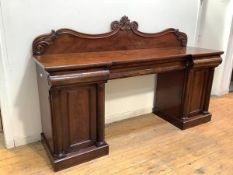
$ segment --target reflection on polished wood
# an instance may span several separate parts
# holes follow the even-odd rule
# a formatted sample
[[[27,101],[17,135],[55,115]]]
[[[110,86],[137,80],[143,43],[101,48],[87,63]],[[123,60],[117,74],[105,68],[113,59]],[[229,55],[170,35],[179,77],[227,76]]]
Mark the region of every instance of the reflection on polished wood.
[[[48,175],[52,174],[73,175],[100,175],[104,174],[109,175],[137,175],[141,174],[146,175],[151,174],[160,175],[184,175],[201,174],[212,175],[216,174],[227,175],[231,175],[233,170],[233,151],[232,147],[233,143],[233,121],[231,117],[233,113],[233,94],[222,97],[215,97],[211,99],[210,106],[213,116],[212,121],[204,125],[181,131],[175,127],[156,116],[150,114],[129,119],[115,123],[106,126],[106,140],[110,146],[110,154],[99,159],[93,160],[56,173],[53,172],[52,166],[42,145],[38,143],[28,145],[9,150],[0,148],[0,175],[27,175],[31,174],[36,175]]]
[[[108,154],[109,150],[109,145],[105,142],[104,111],[105,83],[111,79],[123,78],[151,74],[158,74],[157,79],[157,86],[155,90],[155,101],[153,109],[154,113],[181,129],[185,129],[210,121],[212,115],[208,110],[214,70],[222,61],[220,55],[224,52],[198,48],[186,47],[187,42],[187,38],[186,34],[174,29],[168,29],[161,32],[152,34],[145,33],[138,31],[138,22],[132,22],[125,16],[119,21],[114,21],[111,25],[112,31],[108,33],[96,35],[83,34],[69,29],[62,29],[57,31],[53,31],[49,34],[38,36],[33,43],[33,54],[37,67],[38,83],[39,89],[42,124],[42,139],[55,170],[56,171],[93,159]]]
[[[97,67],[106,66],[111,67],[112,70],[118,65],[124,64],[128,64],[140,62],[160,61],[164,60],[169,61],[169,58],[181,58],[186,57],[190,55],[195,55],[193,56],[204,58],[214,56],[223,53],[221,52],[206,49],[191,47],[170,47],[169,49],[165,48],[157,48],[143,49],[131,50],[109,51],[90,52],[82,53],[58,54],[50,54],[37,57],[39,63],[43,65],[44,69],[48,71],[65,70],[77,69],[88,68],[92,67],[93,68]]]

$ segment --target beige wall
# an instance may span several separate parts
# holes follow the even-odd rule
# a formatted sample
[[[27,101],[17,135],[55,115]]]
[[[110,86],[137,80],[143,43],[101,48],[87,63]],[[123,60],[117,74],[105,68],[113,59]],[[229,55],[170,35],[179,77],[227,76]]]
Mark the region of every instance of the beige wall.
[[[226,53],[222,56],[223,60],[221,65],[216,69],[215,74],[212,91],[212,95],[222,95],[227,94],[229,90],[230,70],[232,66],[230,59],[227,54],[228,48],[229,43],[230,33],[232,29],[233,2],[232,0],[205,0],[205,4],[204,11],[202,15],[202,20],[200,28],[199,39],[197,46],[201,47],[219,50],[222,50]]]

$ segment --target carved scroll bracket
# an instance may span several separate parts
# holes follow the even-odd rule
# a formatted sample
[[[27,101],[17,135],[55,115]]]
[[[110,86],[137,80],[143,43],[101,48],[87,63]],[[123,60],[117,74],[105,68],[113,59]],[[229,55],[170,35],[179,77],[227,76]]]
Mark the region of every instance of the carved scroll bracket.
[[[192,56],[191,55],[189,56],[188,57],[186,61],[186,64],[185,65],[186,69],[190,69],[193,68],[194,64],[194,61]]]
[[[57,33],[53,30],[52,29],[51,33],[40,37],[37,38],[39,39],[35,39],[33,43],[33,55],[40,55],[44,53],[46,49],[49,45],[53,44],[53,42],[57,37]]]
[[[186,34],[181,32],[177,29],[175,31],[175,35],[176,35],[178,40],[180,41],[182,46],[185,47],[187,44],[187,35]]]

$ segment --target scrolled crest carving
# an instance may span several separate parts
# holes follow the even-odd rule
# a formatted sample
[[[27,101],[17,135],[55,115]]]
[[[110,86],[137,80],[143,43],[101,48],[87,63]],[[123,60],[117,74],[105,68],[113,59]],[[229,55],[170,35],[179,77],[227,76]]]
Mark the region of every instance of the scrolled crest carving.
[[[40,55],[44,53],[46,49],[49,45],[53,44],[53,41],[57,38],[57,34],[53,29],[50,34],[44,35],[40,37],[39,36],[37,41],[37,38],[33,43],[33,55]]]
[[[127,16],[123,16],[120,21],[116,21],[112,22],[111,27],[112,30],[137,30],[138,28],[138,23],[136,21],[130,22],[129,18]]]
[[[187,44],[187,35],[186,34],[181,32],[177,29],[176,31],[175,29],[175,35],[177,36],[177,40],[179,40],[180,41],[182,46],[185,47]]]

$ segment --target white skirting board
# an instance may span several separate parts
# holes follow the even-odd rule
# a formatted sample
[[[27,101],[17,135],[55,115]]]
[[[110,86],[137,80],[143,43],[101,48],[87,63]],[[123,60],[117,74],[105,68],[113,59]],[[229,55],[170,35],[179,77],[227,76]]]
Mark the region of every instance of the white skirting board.
[[[140,108],[142,109],[132,110],[134,111],[129,111],[122,113],[116,113],[112,115],[108,116],[106,116],[106,118],[105,123],[107,124],[122,120],[135,117],[141,115],[145,114],[152,113],[152,108]]]
[[[116,113],[113,115],[107,116],[105,117],[106,119],[105,123],[107,124],[122,120],[135,117],[141,115],[145,114],[152,113],[152,108],[140,108],[142,109],[132,110],[134,111],[129,111],[122,113]],[[40,141],[41,138],[40,133],[38,133],[25,137],[14,137],[14,140],[5,140],[5,147],[7,148],[11,148],[19,146],[24,145],[35,142]]]

